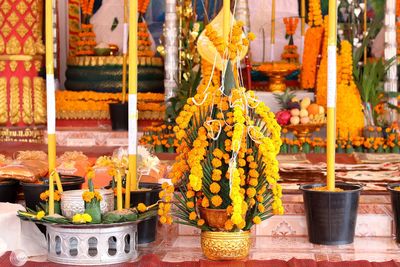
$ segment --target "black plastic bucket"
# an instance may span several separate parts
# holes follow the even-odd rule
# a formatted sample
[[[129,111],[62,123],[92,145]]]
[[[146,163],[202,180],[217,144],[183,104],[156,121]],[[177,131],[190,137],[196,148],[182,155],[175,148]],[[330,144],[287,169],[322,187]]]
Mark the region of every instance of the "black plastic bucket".
[[[112,130],[117,131],[127,131],[128,129],[128,103],[126,102],[124,103],[110,103],[109,106],[110,117],[112,125]]]
[[[319,184],[303,185],[299,187],[303,192],[303,197],[306,216],[309,239],[310,242],[315,244],[330,245],[340,245],[353,243],[356,223],[358,206],[360,193],[362,189],[362,185],[341,183],[336,183],[336,187],[345,190],[341,192],[313,191],[312,188],[327,186],[324,184]]]
[[[399,243],[400,243],[400,191],[394,190],[395,187],[399,187],[400,185],[400,183],[395,183],[397,184],[390,184],[388,185],[388,189],[390,193],[391,197],[392,209],[393,213],[393,217],[395,225],[396,233],[396,242]]]
[[[48,177],[39,179],[42,183],[38,184],[30,183],[21,183],[23,189],[26,205],[29,209],[36,210],[36,207],[40,205],[41,200],[40,199],[40,194],[48,189]],[[83,177],[75,176],[64,175],[60,175],[60,177],[63,188],[64,191],[81,189],[82,185],[85,180]],[[56,190],[56,185],[55,188]]]
[[[18,192],[19,182],[15,180],[3,180],[1,181],[0,182],[0,202],[4,202],[15,203],[17,198]]]
[[[159,200],[159,193],[162,189],[160,184],[150,183],[140,183],[140,188],[149,188],[152,190],[146,191],[139,191],[131,192],[131,206],[136,206],[140,203],[144,203],[147,206],[154,204]],[[138,243],[141,244],[149,243],[155,241],[156,237],[157,225],[157,221],[158,219],[156,215],[138,224]]]

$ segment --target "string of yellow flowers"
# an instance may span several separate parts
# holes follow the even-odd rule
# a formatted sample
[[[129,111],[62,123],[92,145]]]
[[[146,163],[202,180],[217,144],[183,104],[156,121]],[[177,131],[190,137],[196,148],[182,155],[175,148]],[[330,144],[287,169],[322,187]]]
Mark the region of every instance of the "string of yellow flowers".
[[[364,115],[362,109],[362,101],[358,90],[353,78],[352,45],[346,40],[341,42],[341,48],[340,55],[338,59],[338,73],[337,77],[338,82],[337,95],[337,109],[336,122],[337,132],[342,136],[348,136],[354,137],[359,135],[364,126]]]

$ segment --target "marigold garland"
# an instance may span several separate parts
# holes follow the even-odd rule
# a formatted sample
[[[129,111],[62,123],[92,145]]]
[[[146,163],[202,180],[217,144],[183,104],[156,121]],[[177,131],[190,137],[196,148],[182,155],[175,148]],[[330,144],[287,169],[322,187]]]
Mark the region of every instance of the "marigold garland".
[[[318,71],[317,81],[316,96],[316,103],[325,107],[326,109],[327,99],[327,71],[328,65],[327,67],[328,61],[327,56],[328,40],[328,36],[327,31],[328,33],[329,20],[328,16],[325,16],[324,21],[324,36],[322,52],[322,57]]]
[[[301,87],[304,89],[311,89],[315,87],[317,66],[318,55],[320,54],[321,45],[324,28],[322,27],[309,27],[306,32],[304,46],[303,61],[301,73]]]
[[[347,41],[342,41],[340,55],[338,61],[338,72],[337,103],[336,122],[337,132],[342,136],[348,136],[354,137],[359,136],[364,126],[364,115],[362,110],[363,108],[361,98],[353,77],[352,45]]]

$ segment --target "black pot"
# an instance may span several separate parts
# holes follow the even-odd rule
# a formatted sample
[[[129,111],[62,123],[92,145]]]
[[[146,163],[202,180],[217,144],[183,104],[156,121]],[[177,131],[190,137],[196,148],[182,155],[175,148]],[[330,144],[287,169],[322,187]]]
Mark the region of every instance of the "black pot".
[[[160,184],[150,183],[140,183],[140,188],[152,188],[148,191],[139,191],[131,192],[131,207],[136,206],[140,203],[144,203],[147,206],[154,204],[159,200],[159,193],[162,189]],[[149,243],[155,241],[156,237],[157,221],[159,217],[155,216],[138,224],[138,244],[142,244]]]
[[[39,184],[27,183],[21,183],[23,189],[26,205],[29,209],[36,210],[37,206],[40,206],[40,194],[48,189],[48,183],[49,181],[47,177],[45,178],[41,178],[40,181],[44,183]],[[74,176],[60,175],[60,177],[63,188],[64,191],[81,189],[82,185],[85,181],[84,177]],[[56,189],[56,184],[55,187]]]
[[[127,131],[128,129],[128,103],[126,102],[124,103],[110,103],[109,106],[110,117],[112,125],[112,130],[117,131]]]
[[[390,193],[391,197],[392,208],[394,221],[395,225],[396,233],[396,242],[399,243],[400,243],[400,191],[394,190],[395,187],[399,187],[400,185],[400,183],[395,183],[397,184],[390,184],[388,185],[388,189]]]
[[[15,180],[4,180],[0,182],[0,202],[4,202],[15,203],[17,199],[19,182]]]
[[[327,186],[324,184],[320,184],[302,185],[300,188],[303,192],[304,205],[305,209],[307,224],[309,239],[310,242],[315,244],[330,245],[340,245],[353,243],[355,230],[360,191],[362,190],[362,186],[356,184],[336,183],[336,187],[345,190],[340,192],[315,191],[310,189],[314,188]]]

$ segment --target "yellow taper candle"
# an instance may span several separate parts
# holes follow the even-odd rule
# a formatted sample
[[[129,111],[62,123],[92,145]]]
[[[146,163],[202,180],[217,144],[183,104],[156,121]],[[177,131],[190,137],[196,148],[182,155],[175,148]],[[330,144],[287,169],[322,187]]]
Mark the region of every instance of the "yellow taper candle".
[[[125,186],[126,186],[125,191],[125,208],[128,209],[130,208],[130,195],[131,189],[130,191],[131,183],[131,172],[128,171],[126,175],[126,179]]]
[[[231,17],[230,4],[231,4],[230,0],[224,0],[223,3],[223,34],[225,43],[228,44],[230,35],[231,23],[230,19]]]
[[[128,0],[124,0],[124,10],[123,39],[123,47],[122,51],[123,55],[123,64],[122,83],[122,103],[125,103],[126,99],[126,94],[127,80],[126,82],[127,74],[127,58],[128,32]]]
[[[329,0],[329,21],[328,44],[328,83],[327,106],[327,187],[328,191],[334,191],[335,187],[335,155],[336,133],[336,89],[337,85],[336,80],[337,80],[336,73],[336,59],[337,37],[337,0]]]
[[[117,171],[116,177],[117,181],[117,210],[120,211],[121,211],[123,207],[122,200],[122,179],[120,171]]]
[[[305,34],[305,17],[306,7],[305,0],[301,0],[301,36],[304,36]]]
[[[137,180],[137,133],[138,129],[137,124],[138,115],[137,108],[137,66],[138,54],[137,47],[138,17],[138,0],[130,1],[129,24],[129,94],[129,103],[128,107],[129,116],[128,145],[129,161],[130,185],[130,190],[137,190],[138,185]],[[130,192],[126,192],[126,194],[130,194]]]
[[[275,18],[276,14],[275,9],[275,0],[272,0],[271,9],[271,32],[270,43],[271,47],[270,54],[270,61],[274,61],[274,56],[275,38]]]
[[[54,73],[53,50],[53,19],[52,0],[46,0],[45,5],[45,17],[46,21],[45,25],[46,37],[45,41],[46,49],[46,75],[47,109],[47,120],[48,142],[49,183],[49,215],[54,215],[54,173],[56,165],[56,149],[55,126],[55,90]]]
[[[363,20],[364,18],[363,29],[363,35],[365,39],[367,32],[367,9],[368,11],[367,6],[367,0],[364,0],[364,12],[363,16],[364,14]],[[367,46],[365,46],[364,49],[364,64],[368,63],[367,62]]]

